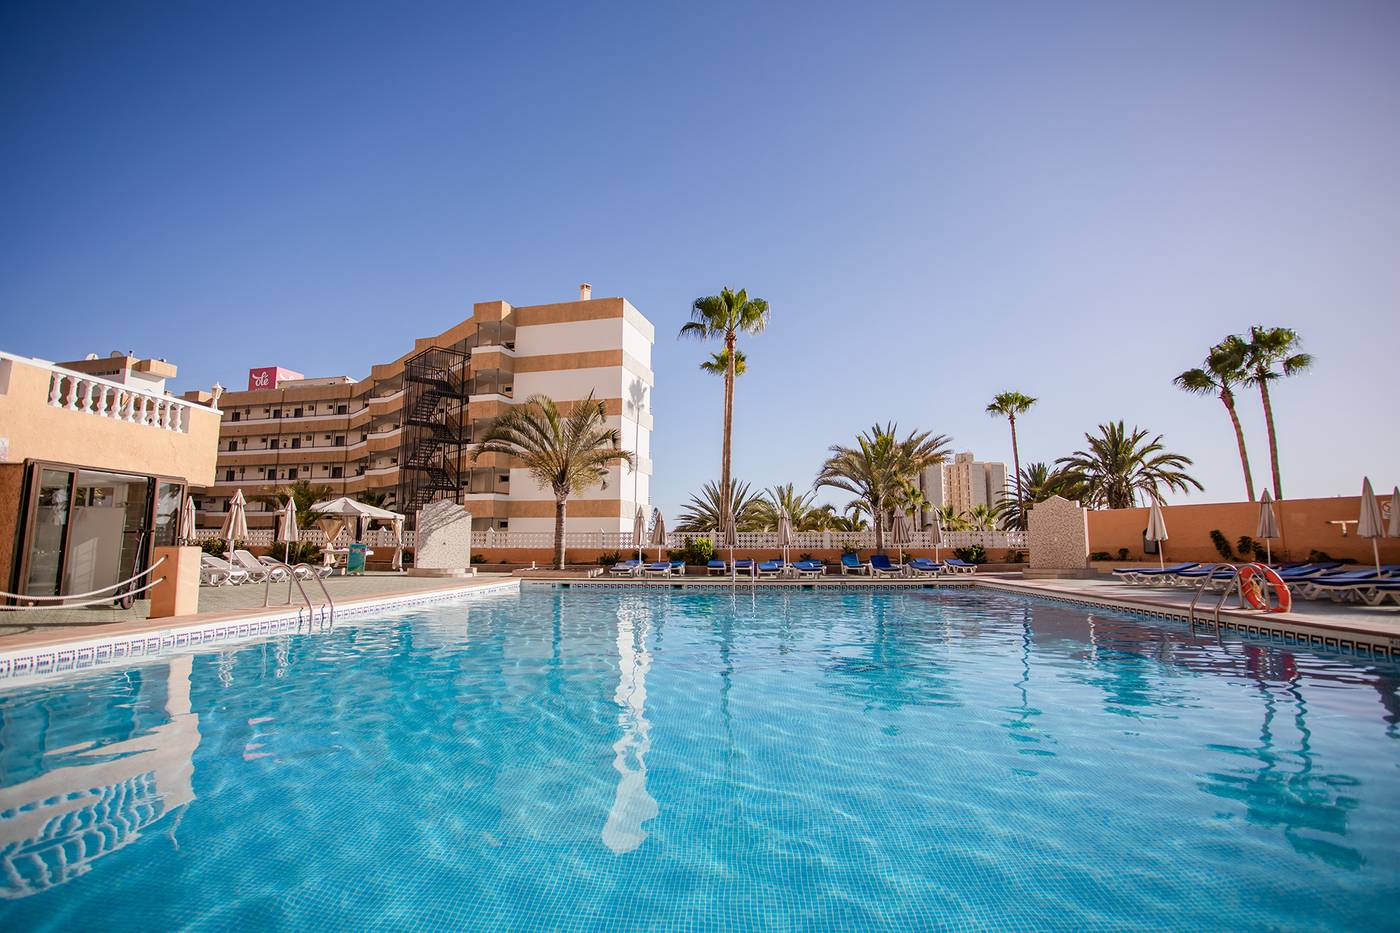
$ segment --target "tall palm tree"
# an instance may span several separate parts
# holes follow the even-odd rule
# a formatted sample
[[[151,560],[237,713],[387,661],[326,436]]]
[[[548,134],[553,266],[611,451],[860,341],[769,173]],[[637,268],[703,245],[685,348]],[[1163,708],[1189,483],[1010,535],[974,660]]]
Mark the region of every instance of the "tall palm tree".
[[[952,504],[945,504],[936,510],[936,518],[940,527],[946,531],[957,531],[968,530],[967,523]]]
[[[919,516],[931,510],[932,504],[915,481],[904,480],[900,485],[895,498],[895,507],[901,511],[915,523],[916,530],[923,530],[923,523],[919,522]]]
[[[1063,469],[1053,469],[1045,462],[1031,462],[1023,469],[1020,476],[1020,482],[1024,492],[1023,503],[1009,497],[1000,504],[1002,508],[1003,526],[1006,530],[1023,529],[1027,526],[1029,512],[1036,505],[1056,495],[1076,502],[1085,498],[1081,483],[1074,476]]]
[[[883,548],[885,523],[896,505],[901,484],[915,482],[919,472],[928,467],[946,460],[950,438],[924,431],[912,431],[903,439],[898,438],[896,424],[877,425],[857,436],[855,446],[832,445],[814,484],[814,488],[829,486],[853,493],[869,512],[875,530],[876,548]]]
[[[698,364],[702,370],[712,375],[726,375],[729,371],[730,354],[727,349],[719,352],[712,353],[709,359]],[[736,350],[734,361],[734,377],[743,376],[747,372],[746,354],[741,350]]]
[[[676,530],[680,532],[707,532],[719,530],[724,504],[718,483],[708,480],[699,493],[691,495],[687,504],[678,516]],[[758,495],[751,492],[749,483],[733,479],[730,485],[729,501],[733,503],[736,528],[740,531],[755,531],[759,520],[757,513]]]
[[[731,489],[731,450],[734,386],[740,355],[737,349],[738,334],[755,335],[764,331],[770,315],[769,302],[760,298],[749,298],[744,288],[735,292],[725,286],[719,294],[698,298],[694,301],[691,312],[692,320],[682,326],[678,336],[699,339],[722,339],[725,350],[709,362],[718,364],[722,361],[725,366],[725,383],[720,490],[727,494]]]
[[[1085,435],[1088,447],[1056,461],[1057,465],[1062,465],[1072,480],[1083,484],[1086,505],[1114,509],[1134,507],[1136,495],[1140,493],[1147,499],[1161,501],[1160,487],[1181,492],[1205,487],[1183,469],[1194,463],[1189,457],[1165,450],[1160,434],[1148,441],[1148,431],[1136,427],[1129,434],[1122,420],[1099,425],[1099,435]]]
[[[1301,337],[1292,328],[1278,327],[1266,328],[1256,324],[1250,328],[1249,339],[1245,349],[1245,368],[1247,372],[1244,383],[1259,387],[1266,422],[1275,499],[1283,500],[1275,425],[1268,383],[1306,371],[1315,361],[1310,354],[1300,351]]]
[[[1013,449],[1013,466],[1016,479],[1017,500],[1020,512],[1024,514],[1024,498],[1021,482],[1021,472],[1016,424],[1016,417],[1030,409],[1039,399],[1013,391],[1005,391],[996,395],[992,401],[986,408],[987,413],[994,416],[1004,416],[1009,419]]]
[[[633,453],[622,449],[620,430],[608,426],[605,405],[590,393],[586,399],[573,403],[568,413],[561,412],[553,399],[544,395],[531,395],[523,404],[509,408],[497,418],[472,454],[474,460],[484,453],[498,453],[517,458],[539,484],[551,490],[555,498],[554,558],[557,570],[565,567],[565,526],[568,497],[586,491],[604,480],[609,466],[619,463],[634,464]]]
[[[1192,394],[1217,396],[1226,409],[1234,430],[1246,486],[1248,501],[1254,501],[1255,493],[1244,435],[1236,408],[1233,386],[1244,382],[1249,374],[1246,368],[1247,345],[1238,335],[1231,335],[1210,349],[1202,366],[1180,373],[1173,381],[1177,387]]]

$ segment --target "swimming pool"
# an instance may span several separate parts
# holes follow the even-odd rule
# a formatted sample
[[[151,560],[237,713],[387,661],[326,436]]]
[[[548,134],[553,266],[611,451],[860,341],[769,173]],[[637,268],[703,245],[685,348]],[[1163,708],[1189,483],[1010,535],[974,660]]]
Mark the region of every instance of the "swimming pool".
[[[898,929],[1394,929],[1400,865],[1400,671],[1393,665],[1191,634],[1183,626],[979,590],[857,591],[602,591],[530,586],[516,592],[338,623],[336,628],[0,693],[0,929],[89,928]]]

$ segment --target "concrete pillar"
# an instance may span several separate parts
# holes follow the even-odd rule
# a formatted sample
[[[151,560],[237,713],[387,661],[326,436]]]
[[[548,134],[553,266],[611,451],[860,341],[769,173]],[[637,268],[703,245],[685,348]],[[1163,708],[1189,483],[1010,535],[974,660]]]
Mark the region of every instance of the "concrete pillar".
[[[149,592],[151,601],[150,618],[192,615],[198,612],[201,551],[199,547],[184,546],[180,547],[155,547],[153,557],[153,563],[165,559],[151,574],[154,579],[165,578]]]

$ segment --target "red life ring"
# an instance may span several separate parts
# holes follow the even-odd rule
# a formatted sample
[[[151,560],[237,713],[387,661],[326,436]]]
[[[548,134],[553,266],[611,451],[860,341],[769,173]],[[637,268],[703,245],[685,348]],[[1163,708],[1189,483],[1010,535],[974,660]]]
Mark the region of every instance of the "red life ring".
[[[1272,612],[1286,612],[1291,610],[1291,592],[1287,585],[1274,569],[1265,565],[1252,563],[1240,567],[1238,571],[1241,589],[1245,599],[1255,609]],[[1272,605],[1265,595],[1263,589],[1264,583],[1272,588],[1277,605]]]

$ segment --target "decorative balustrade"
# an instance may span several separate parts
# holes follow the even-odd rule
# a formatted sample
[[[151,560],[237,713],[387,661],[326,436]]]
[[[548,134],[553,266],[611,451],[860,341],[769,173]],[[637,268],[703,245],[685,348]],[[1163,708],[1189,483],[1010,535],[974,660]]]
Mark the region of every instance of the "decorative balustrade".
[[[472,532],[472,549],[548,549],[554,546],[553,531],[512,532],[488,529]],[[1019,531],[945,531],[937,546],[947,549],[980,545],[989,550],[1026,548],[1026,533]],[[792,550],[835,550],[847,547],[869,549],[874,547],[874,533],[867,532],[796,532],[793,536]],[[565,543],[567,548],[628,551],[638,547],[631,532],[600,532],[566,532]],[[772,532],[742,532],[737,535],[736,548],[752,550],[779,550],[777,535]],[[695,539],[716,540],[716,536],[709,532],[693,533],[668,533],[666,547],[678,549]],[[365,534],[364,543],[373,549],[394,547],[392,533],[389,529],[375,529]],[[914,532],[903,548],[910,550],[934,549],[936,534],[932,532]],[[250,529],[247,543],[258,546],[270,546],[275,542],[272,529]],[[323,547],[327,544],[325,535],[319,528],[301,530],[300,539]],[[332,545],[343,548],[353,541],[353,532],[348,526],[338,534]],[[217,529],[201,529],[194,534],[197,541],[219,538]],[[414,547],[414,531],[405,530],[403,547]],[[649,536],[644,536],[641,547],[653,549]],[[886,549],[894,548],[886,534]]]
[[[172,397],[139,390],[119,383],[54,367],[50,372],[49,406],[125,422],[180,433],[188,433],[191,403]]]

